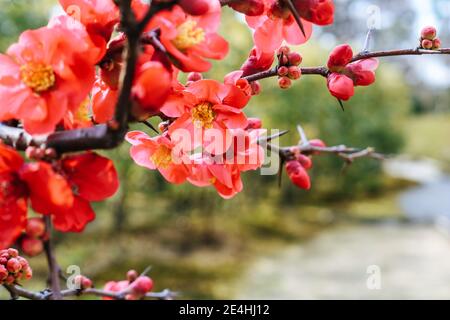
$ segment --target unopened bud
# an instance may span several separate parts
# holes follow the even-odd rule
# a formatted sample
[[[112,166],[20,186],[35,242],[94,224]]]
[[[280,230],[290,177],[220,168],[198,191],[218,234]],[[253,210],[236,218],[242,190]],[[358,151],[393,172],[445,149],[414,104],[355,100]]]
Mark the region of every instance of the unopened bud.
[[[421,32],[421,38],[424,39],[430,40],[434,40],[437,34],[436,28],[432,26],[426,26],[428,27],[424,27]]]
[[[278,83],[280,88],[282,89],[286,89],[290,88],[292,84],[291,80],[287,77],[281,77],[280,79],[279,77]]]
[[[425,40],[422,40],[421,44],[422,48],[427,49],[432,49],[433,47],[433,41],[427,39],[423,39]]]
[[[296,80],[300,78],[301,76],[301,69],[296,66],[292,66],[290,67],[289,68],[288,77],[291,79]]]
[[[283,77],[288,75],[289,71],[288,67],[284,66],[280,66],[282,67],[279,67],[277,72],[278,74],[278,76]]]
[[[291,65],[297,66],[301,64],[302,60],[302,56],[300,54],[296,52],[293,52],[288,55],[289,63]]]

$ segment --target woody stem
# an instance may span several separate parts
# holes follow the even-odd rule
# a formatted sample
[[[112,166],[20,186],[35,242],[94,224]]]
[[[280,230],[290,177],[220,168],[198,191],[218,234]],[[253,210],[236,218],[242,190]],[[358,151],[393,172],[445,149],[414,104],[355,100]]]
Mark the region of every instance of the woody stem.
[[[51,289],[53,293],[52,298],[54,300],[60,300],[62,299],[60,283],[60,269],[57,263],[53,250],[53,245],[51,239],[51,233],[52,225],[50,216],[45,216],[46,227],[48,234],[48,238],[44,242],[44,248],[47,260],[49,272],[49,280]]]

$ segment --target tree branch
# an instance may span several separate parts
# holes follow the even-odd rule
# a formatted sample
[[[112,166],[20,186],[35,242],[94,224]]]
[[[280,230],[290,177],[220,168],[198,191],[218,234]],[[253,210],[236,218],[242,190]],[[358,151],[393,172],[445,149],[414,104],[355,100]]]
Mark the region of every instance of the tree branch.
[[[49,234],[48,238],[44,242],[44,249],[46,256],[48,265],[49,273],[49,281],[52,292],[53,292],[52,299],[56,300],[60,300],[62,299],[60,283],[60,268],[57,263],[53,250],[51,239],[51,219],[50,215],[45,217],[46,229]]]
[[[87,289],[79,290],[74,289],[64,290],[60,292],[62,297],[66,298],[67,297],[89,296],[93,296],[104,297],[119,300],[126,300],[126,295],[130,292],[114,292],[92,288]],[[52,291],[35,292],[27,290],[22,287],[18,285],[5,285],[4,286],[11,294],[14,299],[21,297],[32,300],[47,300],[54,299]],[[179,293],[166,289],[160,292],[150,292],[145,295],[143,299],[153,299],[168,300],[173,299],[179,295]]]

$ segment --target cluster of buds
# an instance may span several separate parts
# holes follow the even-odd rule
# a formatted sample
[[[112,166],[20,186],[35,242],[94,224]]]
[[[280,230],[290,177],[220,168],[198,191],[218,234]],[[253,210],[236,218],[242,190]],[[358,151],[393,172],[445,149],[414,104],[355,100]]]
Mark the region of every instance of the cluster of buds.
[[[313,157],[302,154],[299,147],[294,147],[290,150],[293,157],[289,160],[288,160],[285,167],[288,175],[293,184],[302,189],[307,190],[311,189],[311,181],[307,171],[309,171],[313,167],[312,158]],[[325,143],[321,140],[316,139],[309,141],[310,145],[318,147],[326,147]]]
[[[127,300],[139,300],[143,298],[149,292],[153,289],[153,280],[147,276],[140,275],[134,270],[129,270],[127,273],[127,280],[117,281],[111,281],[105,284],[104,290],[117,293],[126,293],[125,298]],[[103,300],[112,300],[112,298],[104,297]]]
[[[279,63],[277,71],[278,75],[278,84],[281,89],[288,89],[292,84],[292,80],[298,80],[301,76],[301,69],[297,66],[301,65],[302,59],[301,55],[295,52],[291,52],[290,48],[286,46],[283,46],[278,49],[277,55]]]
[[[46,227],[45,223],[42,218],[36,218],[32,218],[28,219],[24,234],[23,235],[20,240],[20,245],[23,252],[28,256],[33,257],[43,252],[44,248],[43,241],[45,241],[48,235],[46,231]]]
[[[23,279],[27,280],[32,277],[32,270],[28,262],[25,258],[21,257],[16,249],[10,248],[8,249],[0,250],[0,285],[6,284],[10,285],[14,284]]]
[[[437,32],[435,27],[431,26],[428,26],[423,28],[421,32],[420,45],[421,48],[429,50],[437,50],[441,48],[441,42],[439,38],[437,36]]]

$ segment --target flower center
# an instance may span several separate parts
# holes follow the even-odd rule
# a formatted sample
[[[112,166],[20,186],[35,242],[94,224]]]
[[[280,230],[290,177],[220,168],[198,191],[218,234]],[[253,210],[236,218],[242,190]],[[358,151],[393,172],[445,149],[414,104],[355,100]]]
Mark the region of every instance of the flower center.
[[[90,101],[89,97],[87,97],[81,104],[75,114],[75,120],[86,122],[91,120],[89,111]]]
[[[21,66],[20,70],[21,74],[21,80],[30,88],[37,93],[40,93],[48,90],[54,85],[56,80],[54,72],[52,67],[48,65],[41,63],[37,63],[31,62]]]
[[[190,48],[204,41],[205,39],[205,31],[201,28],[197,26],[197,22],[193,20],[189,20],[178,26],[177,30],[178,32],[176,38],[172,41],[176,48],[182,51]]]
[[[152,162],[154,163],[156,167],[164,169],[168,167],[172,162],[172,157],[171,153],[172,153],[171,149],[164,145],[160,145],[156,151],[151,157]]]
[[[193,122],[196,127],[201,128],[208,129],[213,127],[213,122],[215,118],[215,114],[211,103],[207,102],[204,102],[199,104],[193,108],[192,113]]]

